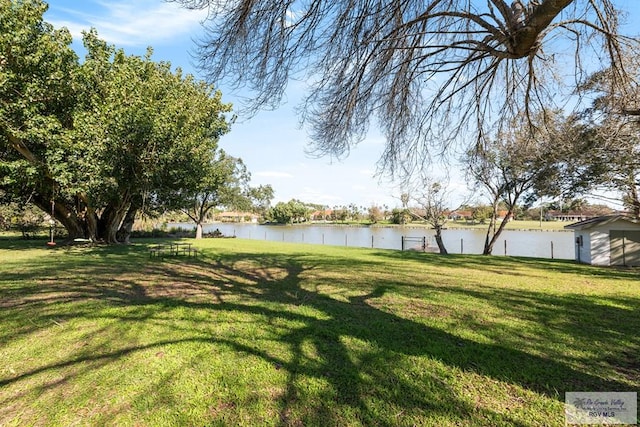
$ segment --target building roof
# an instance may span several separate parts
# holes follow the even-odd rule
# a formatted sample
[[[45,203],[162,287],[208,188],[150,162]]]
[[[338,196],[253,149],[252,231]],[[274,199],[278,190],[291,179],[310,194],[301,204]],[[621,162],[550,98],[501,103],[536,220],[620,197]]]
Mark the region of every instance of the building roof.
[[[570,229],[577,230],[588,229],[594,227],[609,224],[621,220],[640,226],[640,221],[633,218],[627,215],[623,214],[614,214],[610,215],[605,215],[589,219],[564,226],[565,229]]]

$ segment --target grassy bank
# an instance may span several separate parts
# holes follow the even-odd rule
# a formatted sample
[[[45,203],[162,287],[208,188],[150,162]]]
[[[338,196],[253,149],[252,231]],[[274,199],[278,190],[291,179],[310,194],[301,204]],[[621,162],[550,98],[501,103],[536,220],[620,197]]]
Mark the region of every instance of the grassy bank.
[[[516,220],[507,222],[506,230],[524,230],[547,231],[565,231],[564,227],[575,222],[549,221],[521,220]],[[444,228],[453,229],[474,229],[487,230],[488,226],[487,222],[483,223],[471,221],[447,221]],[[385,222],[381,222],[374,224],[367,222],[339,222],[331,223],[319,222],[309,223],[313,225],[322,224],[329,224],[337,226],[343,225],[354,226],[396,227],[402,227],[402,226]],[[432,228],[432,226],[424,222],[413,222],[403,225],[409,227],[417,227]]]
[[[158,241],[140,240],[129,246],[45,249],[44,242],[4,240],[0,240],[0,425],[128,425],[147,426],[210,425],[313,425],[540,426],[564,425],[564,391],[637,391],[640,387],[640,278],[638,270],[617,270],[577,265],[571,262],[514,258],[430,254],[211,238],[196,243],[202,254],[198,259],[184,258],[149,259],[148,247]]]
[[[550,221],[520,220],[515,220],[507,222],[506,230],[526,230],[549,231],[563,231],[565,226],[576,222]],[[488,223],[477,223],[462,221],[450,221],[445,225],[449,228],[469,228],[486,230],[488,227]]]

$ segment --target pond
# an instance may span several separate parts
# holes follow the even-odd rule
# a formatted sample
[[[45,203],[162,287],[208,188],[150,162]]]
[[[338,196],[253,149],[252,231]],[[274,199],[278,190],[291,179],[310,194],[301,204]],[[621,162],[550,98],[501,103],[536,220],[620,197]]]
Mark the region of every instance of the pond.
[[[336,225],[264,225],[244,223],[214,223],[203,226],[205,234],[219,228],[223,235],[247,239],[316,244],[401,250],[404,244],[405,249],[422,249],[422,238],[428,251],[437,251],[434,230],[423,227],[346,226]],[[494,247],[493,255],[501,255],[564,259],[574,259],[574,248],[573,231],[504,230]],[[445,229],[443,233],[443,240],[449,253],[478,254],[482,253],[486,231],[482,229]],[[195,228],[193,223],[170,223],[168,227]]]

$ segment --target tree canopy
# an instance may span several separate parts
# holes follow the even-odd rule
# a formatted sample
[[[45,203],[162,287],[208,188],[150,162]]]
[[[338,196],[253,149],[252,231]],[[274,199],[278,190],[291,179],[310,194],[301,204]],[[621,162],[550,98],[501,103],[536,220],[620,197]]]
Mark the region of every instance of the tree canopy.
[[[43,1],[31,0],[18,2],[3,0],[0,4],[0,153],[1,189],[15,197],[29,200],[62,223],[72,238],[82,237],[109,242],[126,239],[136,213],[167,203],[157,197],[168,192],[192,187],[202,180],[216,150],[218,138],[229,129],[224,115],[231,107],[222,103],[220,93],[211,86],[172,70],[170,63],[157,63],[151,60],[151,49],[145,57],[130,56],[100,40],[94,31],[84,34],[84,42],[87,54],[82,64],[70,46],[71,38],[67,29],[57,30],[41,18],[47,7]]]
[[[637,84],[640,79],[640,61],[636,55],[627,55],[628,69],[632,70],[636,80],[636,84],[629,84],[625,93],[610,93],[607,89],[610,79],[610,69],[594,73],[584,86],[584,90],[592,92],[595,96],[592,104],[575,119],[580,126],[580,142],[574,151],[574,158],[579,160],[584,166],[585,175],[589,176],[588,187],[617,191],[622,194],[622,203],[636,219],[640,219],[640,122],[637,108],[640,104],[640,88]],[[580,180],[578,174],[574,180]],[[625,109],[619,108],[624,105]]]
[[[289,80],[296,78],[310,83],[308,95],[302,106],[302,121],[309,125],[313,148],[320,154],[343,156],[365,136],[371,124],[379,125],[386,136],[386,146],[379,164],[391,172],[411,172],[413,166],[421,166],[431,155],[445,153],[452,143],[472,144],[493,138],[518,115],[567,105],[568,97],[579,95],[575,90],[585,77],[600,67],[611,69],[611,90],[623,90],[627,75],[621,56],[622,50],[637,51],[638,40],[619,34],[621,12],[613,0],[515,0],[510,4],[503,0],[318,0],[313,2],[269,0],[173,0],[189,8],[208,8],[207,34],[199,43],[200,66],[215,82],[223,78],[230,84],[251,89],[254,94],[250,109],[279,105]]]
[[[492,211],[484,245],[483,254],[490,255],[494,245],[509,220],[513,218],[518,204],[528,197],[533,198],[540,194],[546,195],[555,190],[558,179],[558,171],[562,165],[561,151],[556,150],[557,143],[560,139],[565,121],[561,115],[549,114],[534,116],[535,126],[531,128],[526,125],[528,119],[523,115],[516,121],[511,122],[508,131],[501,132],[497,138],[475,149],[469,151],[466,157],[467,173],[477,186],[486,193],[490,200]],[[507,211],[504,220],[498,224],[498,206],[503,201]]]
[[[435,232],[435,237],[436,243],[439,249],[439,253],[444,255],[448,254],[443,238],[442,233],[443,229],[448,221],[448,215],[453,210],[449,205],[451,192],[448,188],[446,181],[423,175],[416,185],[416,189],[412,191],[413,195],[411,198],[417,205],[419,209],[409,209],[411,215],[424,221],[430,225]],[[403,199],[403,205],[405,204]]]
[[[203,224],[211,210],[215,208],[224,207],[235,209],[264,211],[265,207],[269,205],[274,195],[270,185],[253,188],[249,186],[250,174],[241,159],[230,156],[220,149],[211,163],[203,167],[204,176],[199,183],[195,183],[192,187],[183,190],[169,198],[174,200],[172,205],[187,215],[196,225],[196,238],[203,238]]]
[[[313,206],[307,203],[294,199],[287,202],[279,202],[273,207],[267,210],[266,215],[265,214],[267,221],[275,223],[285,224],[300,223],[308,221],[312,212]]]

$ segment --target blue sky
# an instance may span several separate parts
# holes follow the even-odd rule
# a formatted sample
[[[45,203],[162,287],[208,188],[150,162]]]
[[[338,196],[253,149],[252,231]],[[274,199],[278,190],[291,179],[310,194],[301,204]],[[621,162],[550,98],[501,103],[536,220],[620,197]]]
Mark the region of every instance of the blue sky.
[[[308,140],[305,130],[299,128],[294,110],[300,95],[297,85],[290,85],[287,95],[288,101],[275,111],[263,111],[249,120],[240,116],[230,132],[221,139],[220,146],[233,156],[241,157],[252,174],[252,185],[271,184],[276,192],[274,202],[295,199],[332,206],[354,203],[361,206],[386,205],[393,207],[400,204],[399,197],[402,191],[387,180],[375,177],[375,165],[383,149],[384,139],[373,132],[342,161],[325,158],[314,158],[305,154]],[[153,47],[155,61],[170,61],[173,66],[199,77],[192,55],[195,48],[195,42],[203,33],[200,23],[207,15],[201,11],[188,11],[172,3],[166,3],[161,0],[51,0],[44,19],[58,27],[66,26],[74,37],[74,46],[81,51],[81,31],[96,28],[100,37],[131,54],[142,55],[148,46]],[[630,22],[631,33],[640,34],[640,0],[616,0],[617,5],[632,12]],[[468,191],[461,180],[454,178],[451,187],[462,200]],[[230,91],[221,86],[224,101],[240,106],[240,101]]]

